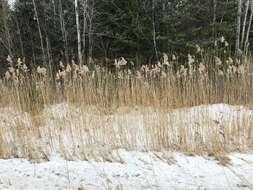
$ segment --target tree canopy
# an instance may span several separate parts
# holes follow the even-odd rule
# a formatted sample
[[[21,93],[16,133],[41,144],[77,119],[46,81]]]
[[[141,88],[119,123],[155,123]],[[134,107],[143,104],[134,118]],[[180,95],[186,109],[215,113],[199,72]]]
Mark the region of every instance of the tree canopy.
[[[13,57],[25,57],[27,61],[35,63],[41,63],[44,57],[47,62],[55,62],[61,60],[68,62],[72,59],[77,59],[77,32],[79,31],[81,35],[81,47],[83,56],[86,64],[90,60],[106,58],[111,59],[122,56],[140,63],[154,61],[165,52],[172,52],[179,55],[185,55],[193,50],[197,45],[206,49],[215,49],[217,39],[224,37],[230,45],[232,51],[234,48],[234,43],[236,39],[236,19],[238,6],[236,0],[210,0],[206,1],[200,0],[102,0],[79,0],[77,13],[75,11],[74,0],[17,0],[11,10],[7,5],[6,0],[1,0],[0,15],[0,54],[1,58],[7,57],[12,51]],[[251,0],[242,0],[242,13],[241,18],[242,24],[246,16],[245,28],[241,27],[242,32],[246,28],[251,25],[250,17],[251,9],[246,6]],[[76,14],[80,20],[80,27],[77,31]],[[251,38],[248,39],[250,45]]]

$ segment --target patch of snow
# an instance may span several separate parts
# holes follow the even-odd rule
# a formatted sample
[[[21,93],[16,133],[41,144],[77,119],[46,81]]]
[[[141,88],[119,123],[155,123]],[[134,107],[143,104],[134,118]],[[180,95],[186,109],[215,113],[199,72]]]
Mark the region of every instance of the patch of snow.
[[[232,106],[224,104],[204,105],[188,108],[184,108],[167,111],[149,108],[122,109],[118,112],[114,112],[110,114],[104,114],[100,112],[94,107],[75,107],[65,103],[55,105],[47,106],[40,115],[35,118],[27,113],[18,111],[13,108],[0,108],[0,128],[3,129],[1,138],[6,151],[3,153],[7,158],[9,153],[16,153],[17,156],[22,157],[27,145],[38,152],[36,154],[53,154],[70,155],[74,158],[81,158],[80,154],[89,150],[99,151],[105,149],[110,150],[115,148],[124,148],[132,150],[144,151],[149,150],[162,150],[162,147],[155,147],[157,142],[160,142],[160,137],[171,147],[180,148],[184,136],[184,145],[190,146],[191,151],[198,150],[203,145],[212,147],[211,140],[215,139],[220,145],[225,146],[232,151],[239,147],[241,151],[247,152],[252,142],[249,136],[252,126],[253,110],[242,106]],[[23,136],[18,135],[23,127],[34,130],[28,131],[24,130],[24,134],[31,131],[31,135]],[[17,131],[13,130],[17,127]],[[26,143],[25,145],[19,143]]]
[[[202,189],[214,190],[234,189],[232,190],[246,189],[251,190],[253,182],[253,155],[247,155],[236,153],[230,154],[231,165],[227,166],[221,166],[214,160],[210,158],[206,159],[199,157],[194,157],[186,156],[180,153],[170,152],[170,157],[176,159],[173,165],[166,160],[156,156],[166,154],[162,152],[150,152],[146,153],[140,152],[129,152],[122,149],[115,152],[121,158],[122,162],[118,163],[112,162],[78,161],[65,161],[58,157],[54,157],[51,161],[43,163],[32,163],[22,159],[0,160],[0,189],[3,190],[68,190],[86,189],[91,190],[121,189],[125,190],[150,189],[159,189],[163,190],[174,189],[188,189],[197,190]]]

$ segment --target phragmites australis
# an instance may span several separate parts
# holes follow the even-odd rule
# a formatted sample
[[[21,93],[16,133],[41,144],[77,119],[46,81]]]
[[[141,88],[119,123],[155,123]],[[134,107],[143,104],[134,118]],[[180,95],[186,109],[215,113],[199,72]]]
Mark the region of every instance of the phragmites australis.
[[[37,73],[43,76],[46,76],[47,72],[47,69],[43,67],[38,66],[37,69]]]
[[[191,65],[195,62],[195,61],[192,55],[190,54],[188,54],[187,58],[188,56],[188,64]]]
[[[125,66],[127,64],[127,60],[126,62],[125,58],[121,57],[121,58],[117,60],[118,59],[115,59],[114,64],[114,65],[118,70],[121,66]]]
[[[216,56],[215,55],[214,60],[216,65],[218,66],[222,65],[222,62],[220,58]]]
[[[11,57],[8,55],[7,59],[6,59],[8,63],[8,64],[12,66],[13,65],[13,61]]]
[[[165,52],[163,55],[163,65],[169,66],[169,59],[167,54]]]
[[[177,58],[173,53],[172,57],[172,61],[176,61]]]
[[[196,51],[197,53],[201,53],[201,49],[199,45],[196,45]]]
[[[11,75],[9,71],[6,71],[5,75],[5,79],[9,80],[11,77]]]

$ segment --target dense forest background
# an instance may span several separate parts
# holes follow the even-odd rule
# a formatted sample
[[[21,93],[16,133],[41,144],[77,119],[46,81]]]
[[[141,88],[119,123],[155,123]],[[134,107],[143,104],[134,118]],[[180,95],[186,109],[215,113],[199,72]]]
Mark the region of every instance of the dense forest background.
[[[25,58],[26,63],[31,64],[43,64],[60,62],[60,60],[66,63],[72,60],[82,63],[91,63],[97,60],[109,61],[121,56],[138,64],[155,62],[160,59],[163,53],[169,53],[174,54],[181,58],[196,51],[196,46],[215,54],[216,48],[219,48],[218,41],[225,41],[223,45],[232,52],[249,52],[252,33],[251,26],[253,10],[252,0],[16,0],[14,4],[10,7],[6,0],[0,0],[1,4],[0,9],[0,60],[5,61],[8,55],[12,58]]]

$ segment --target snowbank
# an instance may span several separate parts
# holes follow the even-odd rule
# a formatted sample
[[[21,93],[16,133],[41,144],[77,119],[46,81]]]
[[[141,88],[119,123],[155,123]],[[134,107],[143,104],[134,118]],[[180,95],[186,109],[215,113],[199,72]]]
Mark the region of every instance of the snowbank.
[[[18,159],[0,160],[0,190],[8,190],[66,190],[86,190],[113,189],[117,190],[154,189],[166,190],[171,189],[213,189],[217,190],[232,189],[253,189],[253,156],[251,152],[253,145],[252,123],[253,110],[242,106],[233,106],[221,104],[200,106],[166,111],[152,108],[121,108],[110,114],[101,113],[96,107],[75,107],[64,103],[46,107],[40,115],[35,116],[10,108],[0,108],[0,152],[1,158],[16,158]],[[249,154],[228,153],[229,164],[223,166],[212,157],[203,155],[190,157],[173,150],[191,153],[207,152],[212,153],[219,151],[223,152],[243,151]],[[30,162],[22,158],[27,158],[43,162]]]
[[[235,153],[229,155],[231,161],[231,165],[225,167],[218,164],[213,158],[193,157],[186,156],[180,153],[164,152],[151,152],[147,153],[135,152],[128,152],[122,149],[114,152],[114,159],[120,160],[120,162],[70,161],[65,161],[56,157],[52,158],[50,162],[40,163],[31,163],[26,160],[20,159],[4,160],[0,160],[0,189],[3,190],[46,190],[65,190],[69,189],[74,190],[102,190],[113,189],[117,190],[158,189],[164,190],[173,189],[199,189],[221,190],[230,189],[251,189],[253,182],[253,155],[246,155]]]
[[[46,107],[40,115],[34,116],[9,108],[1,108],[0,113],[0,138],[1,142],[0,151],[0,155],[5,158],[12,156],[17,157],[49,157],[53,154],[59,154],[63,157],[69,159],[77,158],[85,160],[90,152],[95,151],[99,152],[122,148],[129,150],[148,151],[156,150],[161,151],[165,149],[196,153],[218,151],[224,151],[231,152],[239,150],[245,152],[253,149],[253,110],[242,106],[233,106],[222,104],[200,106],[166,111],[152,108],[121,108],[109,114],[105,114],[94,107],[76,107],[63,103]]]

